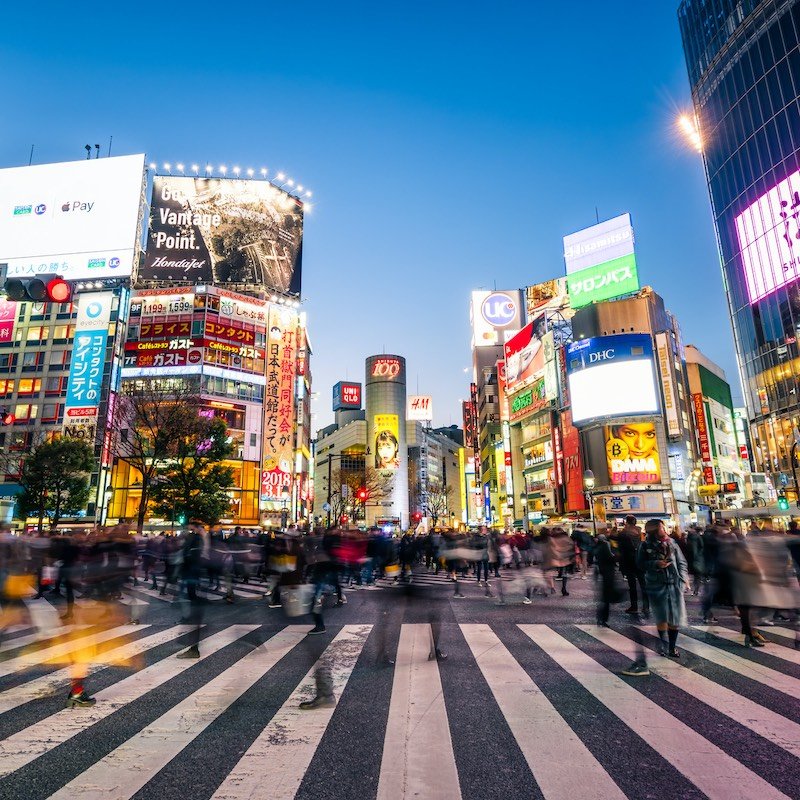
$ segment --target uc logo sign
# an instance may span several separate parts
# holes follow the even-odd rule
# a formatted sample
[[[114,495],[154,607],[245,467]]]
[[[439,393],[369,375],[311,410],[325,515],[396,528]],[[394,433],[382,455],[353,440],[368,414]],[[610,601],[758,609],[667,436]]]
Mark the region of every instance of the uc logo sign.
[[[481,314],[486,322],[490,325],[497,328],[505,327],[512,323],[516,316],[516,305],[510,296],[504,293],[496,292],[489,295],[483,302],[481,308]]]

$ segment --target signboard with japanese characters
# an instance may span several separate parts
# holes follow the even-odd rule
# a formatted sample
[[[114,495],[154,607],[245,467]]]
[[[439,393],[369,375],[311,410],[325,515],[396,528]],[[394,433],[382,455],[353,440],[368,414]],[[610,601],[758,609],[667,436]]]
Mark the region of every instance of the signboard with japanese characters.
[[[0,342],[12,342],[18,307],[17,303],[13,301],[9,301],[4,298],[0,300]]]
[[[93,441],[96,427],[98,408],[100,403],[112,302],[114,296],[113,292],[83,294],[79,300],[75,335],[65,404],[64,435]]]
[[[261,490],[262,500],[282,500],[285,488],[291,491],[294,459],[294,413],[295,383],[297,359],[297,315],[289,309],[273,306],[270,311],[267,342],[263,437],[263,456]]]

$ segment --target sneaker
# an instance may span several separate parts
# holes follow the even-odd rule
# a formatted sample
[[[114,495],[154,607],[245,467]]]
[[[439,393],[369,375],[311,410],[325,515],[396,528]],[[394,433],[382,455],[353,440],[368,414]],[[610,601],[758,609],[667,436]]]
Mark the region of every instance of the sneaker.
[[[532,600],[528,597],[524,597],[522,600],[522,603],[527,605],[532,604]]]
[[[718,619],[712,614],[705,616],[702,619],[703,624],[711,624],[718,623]]]
[[[277,608],[281,608],[283,606],[279,603],[274,603],[270,602],[268,606],[271,609]]]
[[[465,598],[465,595],[459,592],[454,594],[453,597],[457,599],[461,599]]]
[[[326,628],[323,626],[315,626],[313,629],[308,632],[308,635],[313,635],[322,634],[326,632]]]
[[[768,626],[766,627],[771,627],[775,625],[774,621],[770,619],[763,619],[758,622],[759,625]]]
[[[336,605],[342,606],[341,605],[347,604],[347,597],[343,595],[341,595],[343,596],[336,601]]]
[[[321,697],[323,696],[318,696],[310,700],[301,702],[298,707],[302,710],[311,710],[319,708],[331,708],[335,706],[336,702],[333,696]]]
[[[680,652],[675,648],[670,648],[667,654],[668,657],[677,660],[681,658]]]
[[[194,659],[199,658],[200,654],[197,646],[192,646],[186,650],[178,654],[177,654],[176,658],[181,659]]]
[[[646,664],[638,662],[634,662],[626,669],[621,671],[621,675],[633,677],[643,677],[648,676],[651,674]]]
[[[66,703],[66,707],[70,708],[75,707],[90,707],[96,704],[96,698],[89,696],[84,690],[78,695],[69,694]]]

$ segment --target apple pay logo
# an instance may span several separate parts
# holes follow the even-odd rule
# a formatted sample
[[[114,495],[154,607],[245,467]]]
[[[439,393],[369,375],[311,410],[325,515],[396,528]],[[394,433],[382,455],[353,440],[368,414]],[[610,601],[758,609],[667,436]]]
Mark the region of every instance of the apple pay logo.
[[[61,212],[79,212],[90,213],[92,210],[95,203],[94,201],[89,202],[89,201],[74,200],[65,202],[61,205]]]

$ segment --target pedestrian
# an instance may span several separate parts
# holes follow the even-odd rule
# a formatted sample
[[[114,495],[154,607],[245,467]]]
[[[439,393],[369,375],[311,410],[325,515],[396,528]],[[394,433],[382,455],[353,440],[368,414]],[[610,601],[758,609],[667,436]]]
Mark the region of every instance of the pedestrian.
[[[570,596],[567,587],[568,575],[575,562],[574,544],[564,528],[557,526],[549,530],[547,539],[546,562],[548,581],[551,594],[555,593],[555,579],[561,579],[561,596]]]
[[[580,579],[586,580],[588,571],[590,555],[595,548],[595,539],[585,526],[578,524],[572,532],[571,537],[578,549],[577,556],[579,560],[577,565],[580,569]]]
[[[662,520],[652,519],[645,524],[645,539],[640,546],[637,556],[637,567],[643,574],[649,605],[662,645],[665,650],[664,654],[677,659],[680,655],[676,647],[677,638],[680,627],[686,624],[686,611],[684,597],[684,590],[688,584],[688,572],[686,562],[677,544],[670,537]]]
[[[176,656],[181,659],[190,659],[199,658],[199,642],[202,619],[202,602],[197,593],[201,572],[205,547],[205,531],[201,520],[192,520],[189,529],[183,538],[181,545],[181,574],[184,589],[188,599],[189,611],[185,618],[192,626],[191,643],[189,647]]]
[[[616,584],[616,560],[607,537],[604,533],[599,533],[594,548],[593,555],[598,586],[597,626],[608,627],[608,623],[610,611],[610,604],[618,602],[621,598],[621,593]]]
[[[650,610],[648,597],[644,587],[643,576],[637,566],[637,554],[642,541],[642,533],[640,528],[636,523],[636,518],[632,515],[626,515],[625,520],[625,525],[618,535],[618,546],[620,570],[628,585],[630,601],[625,613],[637,618],[639,614],[639,594],[642,594],[642,617],[648,619]]]

